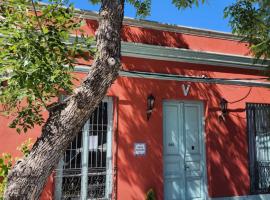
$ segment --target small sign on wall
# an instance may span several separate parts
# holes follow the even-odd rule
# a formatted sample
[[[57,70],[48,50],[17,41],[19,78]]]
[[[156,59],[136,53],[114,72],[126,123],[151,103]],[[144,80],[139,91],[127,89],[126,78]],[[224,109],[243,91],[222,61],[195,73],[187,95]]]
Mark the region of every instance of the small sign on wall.
[[[146,154],[146,144],[144,143],[135,143],[134,146],[134,152],[135,156],[145,156]]]
[[[97,151],[98,147],[98,136],[89,136],[89,150],[92,151]]]

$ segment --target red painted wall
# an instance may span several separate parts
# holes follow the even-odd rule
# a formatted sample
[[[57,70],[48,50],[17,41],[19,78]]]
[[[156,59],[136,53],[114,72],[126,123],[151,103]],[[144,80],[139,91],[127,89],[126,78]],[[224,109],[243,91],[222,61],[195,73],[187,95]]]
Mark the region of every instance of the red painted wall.
[[[148,189],[154,188],[159,199],[163,199],[163,174],[162,107],[162,101],[167,100],[198,100],[204,103],[206,153],[207,169],[208,192],[210,197],[217,197],[241,195],[249,194],[248,155],[245,106],[246,102],[265,103],[270,103],[270,91],[266,88],[213,84],[193,83],[184,82],[191,85],[189,96],[185,97],[182,92],[181,82],[119,77],[108,92],[108,96],[114,96],[114,138],[113,143],[114,163],[117,173],[114,177],[115,186],[114,193],[119,200],[132,200],[143,199]],[[123,39],[127,41],[139,42],[176,47],[184,47],[196,50],[245,55],[247,51],[246,46],[235,41],[220,39],[214,39],[203,37],[142,29],[137,27],[124,27]],[[204,75],[215,78],[256,78],[261,77],[257,71],[183,63],[152,60],[124,57],[122,61],[125,69],[143,71],[189,75]],[[8,128],[9,118],[0,117],[0,152],[11,152],[14,156],[19,156],[16,147],[29,137],[35,139],[40,133],[39,126],[25,134],[18,135],[14,130]],[[229,112],[225,122],[218,120],[220,98],[224,98],[231,102],[235,102],[229,104]],[[151,93],[156,97],[155,108],[149,121],[146,120],[146,98]],[[134,142],[145,142],[147,146],[147,154],[143,157],[135,157],[133,152]],[[53,194],[53,178],[50,177],[41,199],[50,199]],[[97,26],[90,20],[86,32],[93,33]],[[83,78],[85,74],[75,73],[79,78]],[[238,100],[246,96],[242,101],[236,102]]]
[[[227,85],[220,85],[183,82],[191,85],[190,94],[186,97],[182,94],[181,82],[171,81],[164,81],[135,78],[119,78],[110,90],[109,94],[119,96],[119,123],[118,132],[119,136],[118,151],[118,195],[119,199],[142,199],[147,190],[152,186],[157,191],[159,199],[163,199],[163,193],[162,130],[162,102],[169,99],[176,100],[198,100],[203,101],[205,108],[205,128],[207,171],[208,191],[210,197],[236,196],[249,194],[249,185],[246,125],[246,121],[245,106],[246,102],[265,103],[270,103],[269,89]],[[205,66],[203,71],[199,69],[203,67],[184,63],[180,63],[130,58],[125,58],[126,68],[136,70],[181,74],[196,75],[206,75],[209,77],[230,78],[259,77],[247,71],[231,69],[229,74],[224,69],[218,70],[212,70],[218,68]],[[229,112],[225,122],[219,121],[218,117],[220,113],[219,108],[219,103],[221,98],[225,98],[230,102],[234,102],[246,96],[249,92],[249,95],[241,101],[229,104]],[[151,92],[156,98],[155,108],[149,123],[146,119],[146,98]],[[135,142],[146,142],[147,146],[147,155],[144,157],[135,157],[133,154],[133,146]]]
[[[172,47],[181,48],[199,51],[203,51],[220,53],[231,54],[237,55],[246,56],[250,55],[250,51],[249,51],[247,43],[245,43],[233,40],[229,40],[220,38],[212,38],[207,36],[203,36],[195,35],[173,32],[156,30],[152,29],[132,26],[123,25],[122,38],[123,41],[147,44]],[[98,25],[96,21],[87,19],[84,28],[83,26],[84,31],[90,35],[94,35]]]

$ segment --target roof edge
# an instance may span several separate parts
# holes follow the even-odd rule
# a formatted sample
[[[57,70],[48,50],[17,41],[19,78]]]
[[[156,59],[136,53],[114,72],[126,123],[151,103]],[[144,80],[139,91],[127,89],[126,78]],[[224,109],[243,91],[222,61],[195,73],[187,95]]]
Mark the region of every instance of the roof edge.
[[[205,29],[196,28],[184,26],[169,24],[154,21],[138,19],[130,18],[129,17],[125,17],[123,21],[123,25],[133,26],[151,29],[163,31],[167,31],[171,32],[180,33],[199,36],[222,39],[239,41],[243,39],[242,37],[235,35],[231,33],[224,32]],[[98,21],[99,17],[97,12],[93,11],[84,10],[80,9],[76,9],[78,15],[83,18],[87,19],[96,20]]]

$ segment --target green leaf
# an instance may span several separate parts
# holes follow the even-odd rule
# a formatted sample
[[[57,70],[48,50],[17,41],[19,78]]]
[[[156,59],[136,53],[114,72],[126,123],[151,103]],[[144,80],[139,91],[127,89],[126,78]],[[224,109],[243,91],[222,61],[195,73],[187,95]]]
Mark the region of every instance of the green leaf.
[[[179,9],[191,8],[194,4],[195,5],[198,7],[200,3],[202,4],[206,1],[204,0],[172,0],[172,3]]]
[[[98,0],[89,0],[89,2],[91,2],[93,4],[98,4],[102,1]]]
[[[256,58],[263,58],[265,59],[270,57],[270,6],[269,1],[249,0],[240,0],[230,6],[229,6],[224,9],[224,17],[229,18],[229,22],[232,28],[232,32],[239,35],[243,37],[243,41],[249,42],[252,52]]]
[[[70,33],[75,32],[80,32],[82,23],[77,18],[75,21],[75,10],[73,4],[67,5],[68,1],[58,0],[50,0],[48,6],[39,6],[36,0],[35,5],[41,9],[41,15],[37,16],[33,15],[29,15],[29,6],[32,6],[30,1],[14,0],[7,0],[0,7],[0,14],[6,17],[0,21],[0,31],[5,37],[0,39],[1,50],[0,53],[0,75],[4,75],[11,71],[11,75],[5,76],[0,80],[8,80],[7,86],[1,89],[0,102],[5,109],[4,111],[16,116],[9,126],[16,129],[18,133],[25,132],[36,125],[41,125],[44,121],[41,112],[51,103],[53,98],[59,95],[60,90],[67,93],[72,91],[72,80],[74,79],[71,73],[77,60],[78,55],[82,52],[94,52],[93,47],[93,38],[85,36],[79,39],[75,40],[73,44],[70,44]],[[84,57],[84,59],[89,59],[89,57]]]
[[[143,18],[149,15],[150,15],[151,7],[151,0],[128,0],[127,2],[134,6],[136,10],[136,16],[139,17]]]

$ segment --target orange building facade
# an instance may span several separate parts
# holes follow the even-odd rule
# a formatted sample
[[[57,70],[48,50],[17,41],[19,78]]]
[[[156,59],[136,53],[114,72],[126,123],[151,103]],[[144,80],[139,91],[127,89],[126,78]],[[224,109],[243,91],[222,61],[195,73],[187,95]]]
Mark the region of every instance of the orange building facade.
[[[263,73],[268,63],[253,63],[247,44],[240,42],[240,38],[230,34],[161,24],[154,22],[125,19],[122,35],[122,59],[123,67],[118,78],[110,88],[104,101],[82,129],[63,157],[52,176],[48,178],[48,183],[40,199],[80,199],[84,194],[86,199],[103,199],[136,200],[144,199],[149,189],[154,189],[157,199],[204,200],[208,199],[219,200],[270,199],[269,192],[270,181],[267,177],[270,173],[270,137],[268,133],[270,126],[268,115],[270,99],[269,83]],[[40,126],[20,136],[12,129],[8,128],[9,117],[0,117],[0,153],[9,152],[16,156],[20,156],[15,148],[28,138],[36,139],[40,133]],[[87,33],[94,35],[97,27],[97,15],[90,12],[85,15],[87,22],[84,28]],[[89,63],[80,62],[76,67],[74,73],[80,80],[87,75]]]

